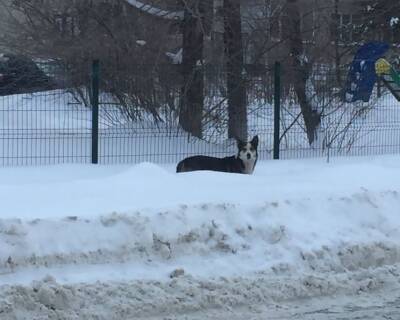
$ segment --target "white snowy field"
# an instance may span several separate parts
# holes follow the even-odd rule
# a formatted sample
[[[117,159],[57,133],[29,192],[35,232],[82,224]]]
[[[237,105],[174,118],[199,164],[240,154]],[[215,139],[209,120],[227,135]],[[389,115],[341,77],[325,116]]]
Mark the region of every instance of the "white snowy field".
[[[173,166],[159,166],[147,163],[131,166],[62,165],[42,167],[0,168],[0,319],[242,319],[246,317],[257,319],[334,319],[326,315],[310,317],[309,309],[317,311],[322,300],[364,305],[368,296],[375,304],[391,306],[395,313],[400,285],[400,155],[344,159],[332,158],[328,164],[324,159],[307,160],[259,161],[253,176],[207,172],[176,174]]]

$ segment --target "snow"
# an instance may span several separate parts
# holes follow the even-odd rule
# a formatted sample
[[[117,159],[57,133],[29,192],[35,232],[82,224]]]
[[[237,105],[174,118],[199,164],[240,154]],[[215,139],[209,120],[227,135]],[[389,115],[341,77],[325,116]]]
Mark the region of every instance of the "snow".
[[[0,140],[0,165],[38,165],[64,163],[90,163],[91,147],[91,110],[84,105],[78,97],[65,90],[51,91],[0,97],[0,129],[7,133],[6,138]],[[310,148],[299,108],[290,98],[282,102],[281,121],[281,133],[286,132],[281,141],[280,156],[286,159],[301,157],[341,156],[400,153],[400,109],[395,98],[386,92],[380,99],[374,95],[369,103],[352,104],[324,98],[315,94],[311,96],[313,108],[324,111],[316,141]],[[141,120],[133,121],[126,116],[110,97],[104,94],[101,98],[99,132],[99,160],[101,164],[114,163],[139,163],[147,161],[161,164],[178,162],[182,157],[199,154],[225,156],[232,155],[235,151],[235,141],[226,138],[227,134],[226,129],[221,123],[227,123],[227,115],[224,103],[218,100],[210,102],[210,107],[222,103],[211,113],[204,127],[204,139],[191,138],[179,127],[176,117],[167,111],[159,110],[163,122],[155,123],[149,114],[141,114]],[[264,101],[258,101],[250,105],[248,112],[249,136],[260,135],[259,156],[261,160],[272,159],[273,141],[273,125],[274,119],[273,106]],[[313,83],[308,83],[310,92],[314,91]],[[214,114],[219,123],[213,122]],[[348,93],[346,99],[351,100]]]
[[[143,2],[135,0],[126,0],[129,4],[142,11],[152,15],[166,19],[183,19],[183,12],[181,11],[170,11],[161,9],[149,4],[147,4]]]
[[[400,18],[398,17],[391,17],[390,22],[390,26],[393,27],[394,27],[399,24],[400,20]]]
[[[119,166],[61,165],[44,167],[0,168],[0,217],[5,218],[58,218],[71,215],[88,216],[146,208],[156,209],[179,205],[197,205],[203,203],[232,203],[249,204],[267,201],[281,201],[306,198],[316,199],[334,196],[344,196],[361,190],[361,186],[367,190],[380,191],[387,189],[396,189],[400,176],[392,171],[397,165],[398,158],[389,156],[373,158],[335,159],[332,164],[323,159],[304,161],[261,162],[257,164],[256,175],[230,175],[212,172],[196,172],[180,175],[174,174],[175,166],[168,165],[164,168],[150,163],[144,163],[134,166]],[[252,197],[241,196],[244,192]],[[345,178],[351,176],[351,181]],[[31,215],[34,207],[34,216]]]
[[[80,98],[73,94],[68,90],[55,90],[30,94],[20,94],[0,97],[0,131],[6,132],[5,138],[0,140],[0,165],[35,165],[82,162],[90,162],[91,146],[91,110],[82,103]],[[142,115],[143,121],[132,122],[118,107],[106,105],[115,101],[105,94],[100,96],[101,104],[99,114],[99,157],[101,163],[124,163],[149,161],[163,163],[174,163],[183,155],[193,155],[199,152],[208,152],[221,155],[230,153],[235,142],[212,144],[196,138],[190,138],[173,122],[155,123],[148,114]]]
[[[6,319],[37,317],[79,319],[97,314],[100,319],[150,317],[158,318],[204,310],[222,310],[225,314],[244,306],[253,314],[255,306],[319,296],[366,294],[392,286],[399,282],[400,238],[400,156],[381,156],[377,157],[303,160],[259,161],[253,175],[242,175],[213,172],[197,172],[176,174],[174,166],[145,163],[121,166],[61,165],[42,167],[0,168],[0,309]]]
[[[0,63],[4,63],[8,61],[10,59],[3,54],[4,53],[0,53]]]
[[[176,52],[178,53],[166,52],[166,54],[171,60],[173,64],[180,64],[182,63],[182,59],[183,49],[181,48]]]
[[[147,44],[148,43],[144,40],[137,40],[136,43],[141,46],[143,46]]]
[[[102,319],[148,318],[161,319],[178,314],[191,314],[200,319],[226,319],[232,313],[239,319],[269,314],[259,306],[274,306],[276,318],[283,318],[282,305],[289,301],[306,315],[309,309],[297,306],[304,298],[370,295],[382,289],[383,306],[397,300],[384,294],[400,281],[400,193],[400,157],[396,155],[366,157],[268,161],[272,147],[271,130],[257,132],[258,128],[273,127],[273,107],[265,105],[249,107],[249,132],[260,136],[259,159],[254,175],[241,175],[210,172],[175,173],[175,164],[184,157],[194,154],[230,155],[234,153],[234,142],[225,140],[220,132],[213,133],[206,126],[204,135],[209,141],[187,138],[172,121],[156,125],[144,116],[141,122],[130,122],[119,110],[103,106],[100,111],[100,156],[102,165],[66,164],[38,167],[0,167],[0,319],[62,318],[69,319],[95,318]],[[89,161],[91,113],[68,92],[56,91],[1,97],[0,128],[10,134],[17,134],[19,139],[0,141],[1,164],[43,164],[47,161]],[[376,152],[399,152],[399,136],[400,110],[393,97],[385,96],[372,102],[376,107],[360,112],[365,105],[333,105],[334,111],[322,119],[320,148],[310,148],[299,121],[294,124],[282,144],[281,156],[287,158],[299,156],[308,157],[324,154],[322,139],[326,139],[334,154],[356,154],[365,148],[378,148]],[[288,127],[300,110],[286,101],[283,105],[282,130]],[[126,163],[133,161],[139,164],[106,166],[108,159],[113,163],[113,156]],[[350,139],[353,150],[338,149],[343,140]],[[352,122],[346,136],[336,133],[346,129],[350,118]],[[339,142],[328,140],[337,134]],[[312,104],[321,105],[316,96]],[[311,310],[318,304],[310,302]],[[48,132],[53,137],[49,145]]]

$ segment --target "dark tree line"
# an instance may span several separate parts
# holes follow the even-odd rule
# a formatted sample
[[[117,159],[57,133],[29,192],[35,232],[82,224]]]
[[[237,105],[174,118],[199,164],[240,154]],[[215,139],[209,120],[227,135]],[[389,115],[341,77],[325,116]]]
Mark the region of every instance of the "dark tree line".
[[[181,93],[179,116],[179,123],[184,130],[199,138],[202,138],[202,127],[204,95],[204,76],[203,71],[204,59],[203,55],[204,39],[206,30],[205,25],[206,21],[205,8],[208,1],[190,0],[182,1],[182,5],[184,12],[184,16],[182,26],[182,69],[183,81]]]
[[[384,0],[366,0],[360,4],[360,13],[363,17],[363,32],[367,39],[383,40],[390,41],[395,40],[400,41],[400,1]]]
[[[245,81],[243,77],[244,66],[243,45],[242,34],[241,5],[240,0],[224,0],[223,6],[224,28],[224,40],[226,60],[227,88],[228,113],[229,117],[228,124],[228,136],[231,138],[238,138],[242,141],[247,141],[247,113],[246,92]]]
[[[331,63],[338,70],[336,82],[340,85],[341,77],[339,71],[344,62],[344,56],[356,47],[342,44],[340,37],[339,10],[345,0],[321,1],[318,6],[307,8],[301,7],[301,0],[268,0],[258,1],[259,9],[253,11],[254,16],[248,15],[249,2],[244,0],[224,0],[218,2],[221,6],[216,13],[216,0],[153,0],[148,2],[154,8],[142,10],[124,0],[102,1],[83,0],[79,1],[69,0],[61,1],[20,0],[12,2],[12,11],[16,12],[12,29],[18,31],[0,40],[2,44],[9,46],[15,52],[46,59],[55,58],[66,63],[78,87],[88,79],[80,79],[92,58],[100,58],[107,67],[103,72],[103,88],[114,94],[130,118],[134,120],[140,118],[140,110],[150,112],[157,121],[163,121],[159,111],[167,106],[178,118],[182,129],[197,137],[203,137],[204,116],[208,111],[206,103],[208,83],[207,72],[211,60],[223,70],[223,83],[213,84],[226,113],[228,136],[246,139],[248,127],[247,118],[249,69],[248,61],[244,59],[245,54],[253,56],[252,69],[257,75],[265,76],[269,59],[280,60],[290,75],[285,81],[285,86],[292,88],[299,103],[307,137],[310,144],[316,139],[316,132],[321,120],[320,110],[315,109],[307,93],[307,84],[315,62]],[[356,13],[363,16],[362,40],[381,39],[381,33],[396,35],[400,25],[400,6],[398,1],[382,0],[361,1]],[[308,44],[307,34],[323,32],[325,23],[334,26],[334,39],[325,36]],[[311,17],[317,11],[315,15],[324,17],[305,29],[303,21],[305,16]],[[182,57],[173,63],[165,53],[182,51]],[[210,54],[209,44],[217,32],[220,41]],[[172,20],[170,12],[174,10],[181,13]],[[217,19],[221,27],[215,32]],[[214,55],[219,55],[215,60],[209,58]],[[247,28],[244,35],[243,25]],[[175,48],[170,47],[176,41]]]
[[[180,126],[194,136],[201,137],[202,133],[204,77],[204,62],[203,51],[205,34],[210,31],[211,17],[213,5],[213,0],[183,0],[182,4],[184,9],[183,32],[183,57],[182,62],[183,84],[180,108]],[[247,123],[246,90],[243,75],[243,51],[241,9],[240,0],[224,0],[223,7],[225,61],[225,69],[227,88],[228,122],[228,138],[234,138],[247,139]]]
[[[289,57],[289,65],[292,76],[292,83],[299,102],[306,130],[307,137],[310,144],[314,143],[316,130],[320,123],[321,117],[317,110],[313,110],[313,107],[307,96],[307,91],[306,84],[310,74],[311,65],[309,59],[305,54],[303,43],[302,34],[300,28],[300,21],[301,17],[297,0],[287,0],[283,11],[285,24],[283,30],[284,36],[287,42]]]

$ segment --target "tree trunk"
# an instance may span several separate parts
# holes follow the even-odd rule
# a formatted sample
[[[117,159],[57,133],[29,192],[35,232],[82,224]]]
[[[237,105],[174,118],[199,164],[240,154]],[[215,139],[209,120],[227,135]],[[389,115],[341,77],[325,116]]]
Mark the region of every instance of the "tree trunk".
[[[310,67],[305,55],[303,45],[300,27],[300,15],[297,0],[287,0],[284,15],[283,26],[284,35],[287,40],[289,53],[289,58],[292,75],[293,86],[299,101],[300,106],[306,129],[307,138],[310,145],[315,141],[315,132],[320,123],[320,114],[316,111],[312,109],[312,105],[308,100],[306,92],[306,83],[309,77],[309,69]]]
[[[335,69],[337,85],[340,87],[342,86],[341,69],[341,59],[339,47],[340,37],[340,19],[338,7],[339,5],[339,0],[335,0],[334,3],[334,19],[333,23],[334,23],[335,36],[334,40],[335,54]]]
[[[241,19],[240,0],[224,0],[223,6],[224,18],[224,39],[226,59],[227,84],[228,106],[228,138],[238,138],[244,141],[247,141],[247,115],[245,82],[243,76],[244,65],[243,56],[243,49],[241,23]]]
[[[183,85],[181,91],[181,95],[179,121],[181,127],[186,131],[197,137],[202,138],[202,119],[204,96],[203,59],[203,50],[204,30],[202,26],[202,20],[204,19],[203,0],[185,0],[184,4],[183,39],[182,64]]]

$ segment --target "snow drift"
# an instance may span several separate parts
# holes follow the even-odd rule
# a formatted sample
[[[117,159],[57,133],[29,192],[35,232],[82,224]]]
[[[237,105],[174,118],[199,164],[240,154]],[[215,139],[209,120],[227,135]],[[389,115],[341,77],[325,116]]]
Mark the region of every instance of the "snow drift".
[[[73,319],[91,318],[104,319],[158,317],[215,308],[230,312],[240,307],[324,295],[355,294],[389,286],[399,281],[400,243],[399,157],[334,159],[332,164],[319,161],[297,161],[261,162],[252,176],[205,172],[174,174],[172,166],[164,168],[149,164],[119,167],[60,166],[43,168],[0,169],[0,214],[0,309],[5,319],[41,317]]]

